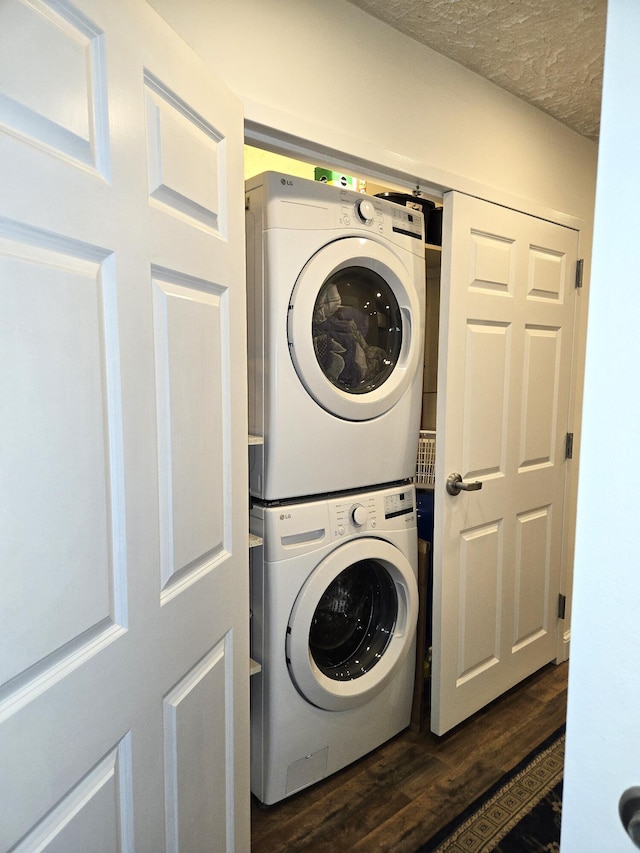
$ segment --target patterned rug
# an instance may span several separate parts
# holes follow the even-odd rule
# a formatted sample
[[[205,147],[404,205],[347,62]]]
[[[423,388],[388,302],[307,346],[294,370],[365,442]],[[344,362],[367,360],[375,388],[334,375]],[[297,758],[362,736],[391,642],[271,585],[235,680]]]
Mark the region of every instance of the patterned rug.
[[[481,797],[419,849],[418,853],[558,853],[559,849],[564,755],[564,726],[538,747],[517,766]]]

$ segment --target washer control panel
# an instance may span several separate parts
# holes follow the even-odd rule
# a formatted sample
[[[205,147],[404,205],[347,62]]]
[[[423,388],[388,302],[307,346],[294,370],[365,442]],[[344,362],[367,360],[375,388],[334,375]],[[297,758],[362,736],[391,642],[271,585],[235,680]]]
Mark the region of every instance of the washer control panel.
[[[391,494],[385,495],[384,500],[384,509],[385,519],[393,518],[414,512],[414,496],[412,488],[403,491],[399,491]]]
[[[330,514],[332,525],[332,538],[342,538],[364,530],[375,530],[378,524],[378,513],[375,498],[372,494],[354,496],[353,498],[345,497],[343,501],[332,503],[330,507]]]
[[[415,523],[415,493],[412,486],[397,488],[350,496],[346,495],[341,499],[329,502],[329,514],[331,521],[331,539],[340,539],[365,532],[403,527]]]

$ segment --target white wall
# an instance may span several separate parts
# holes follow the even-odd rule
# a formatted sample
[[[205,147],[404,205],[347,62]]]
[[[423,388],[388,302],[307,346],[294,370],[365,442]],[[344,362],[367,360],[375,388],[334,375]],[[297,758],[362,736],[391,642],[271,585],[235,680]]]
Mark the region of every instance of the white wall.
[[[516,198],[589,220],[592,213],[595,179],[596,145],[464,68],[393,30],[344,0],[149,0],[152,4],[244,101],[246,119],[313,142],[322,147],[358,157],[428,183],[487,195],[487,187],[496,201]]]
[[[640,6],[636,0],[609,0],[602,123],[598,177],[586,375],[575,572],[562,842],[562,853],[622,853],[636,849],[624,832],[618,816],[618,802],[625,788],[640,785],[640,550],[638,537],[640,465],[640,394],[638,387],[640,300],[636,255],[640,222],[640,116],[637,109],[637,93],[640,86],[640,56],[638,49]]]

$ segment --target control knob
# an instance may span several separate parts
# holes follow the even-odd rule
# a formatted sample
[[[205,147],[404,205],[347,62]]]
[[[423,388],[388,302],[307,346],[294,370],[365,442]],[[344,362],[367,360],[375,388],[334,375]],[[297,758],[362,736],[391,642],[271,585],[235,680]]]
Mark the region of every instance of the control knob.
[[[367,223],[372,222],[375,216],[375,208],[372,202],[366,199],[361,199],[356,202],[356,211],[362,222]]]
[[[368,511],[366,507],[361,504],[355,504],[350,510],[350,516],[353,524],[359,527],[365,524],[368,518]]]

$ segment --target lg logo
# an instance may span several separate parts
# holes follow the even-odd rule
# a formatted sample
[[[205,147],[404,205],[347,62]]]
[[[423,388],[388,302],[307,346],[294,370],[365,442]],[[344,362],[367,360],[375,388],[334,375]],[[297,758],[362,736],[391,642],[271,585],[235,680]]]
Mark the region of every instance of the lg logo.
[[[291,518],[292,517],[290,513],[284,514],[286,513],[282,513],[280,516],[280,520],[283,521]]]
[[[281,178],[281,183],[282,185],[293,186],[293,181],[285,179],[286,178]]]

